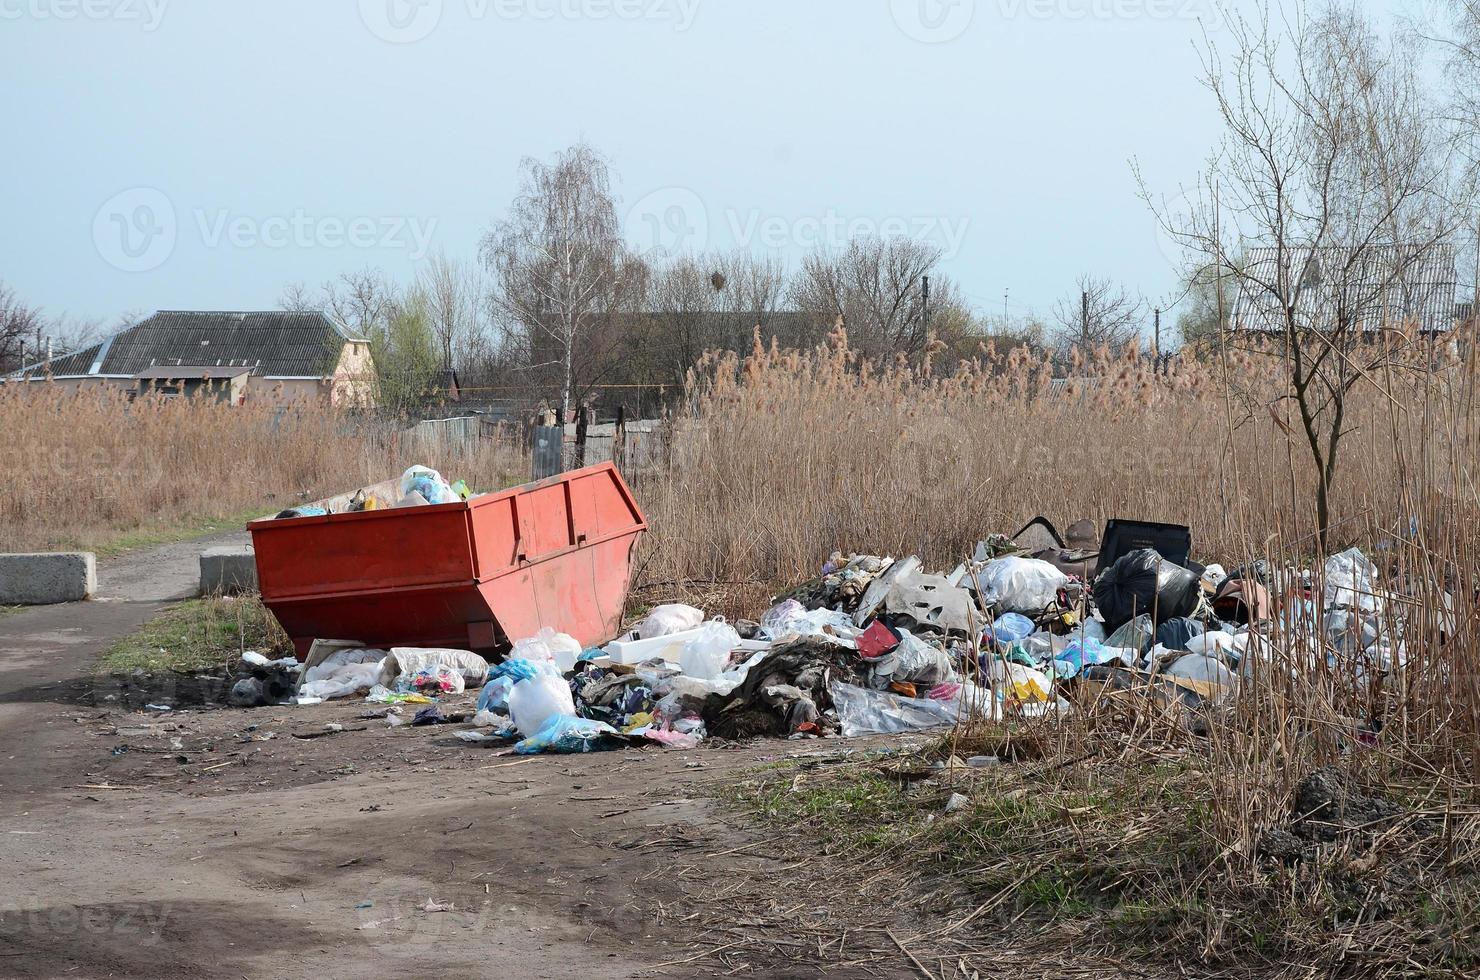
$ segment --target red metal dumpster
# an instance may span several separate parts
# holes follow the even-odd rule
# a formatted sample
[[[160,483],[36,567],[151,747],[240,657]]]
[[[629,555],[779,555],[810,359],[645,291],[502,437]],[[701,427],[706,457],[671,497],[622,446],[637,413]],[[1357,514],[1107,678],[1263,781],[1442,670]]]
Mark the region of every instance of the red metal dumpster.
[[[548,626],[592,647],[617,635],[629,585],[632,552],[647,523],[615,466],[608,463],[459,503],[253,522],[250,526],[263,599],[305,657],[314,639],[353,639],[375,646],[453,647],[491,654]]]

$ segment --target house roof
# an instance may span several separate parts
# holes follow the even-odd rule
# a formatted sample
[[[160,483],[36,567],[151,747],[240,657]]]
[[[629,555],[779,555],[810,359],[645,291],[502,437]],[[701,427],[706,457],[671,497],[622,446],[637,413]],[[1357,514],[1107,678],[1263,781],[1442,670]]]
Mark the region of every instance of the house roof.
[[[1341,321],[1368,331],[1416,320],[1421,330],[1432,332],[1448,331],[1455,326],[1457,278],[1455,246],[1445,242],[1426,245],[1379,244],[1362,247],[1298,247],[1288,248],[1262,247],[1251,249],[1239,280],[1232,321],[1236,328],[1281,332],[1284,328],[1282,308],[1289,302],[1301,329],[1327,329]]]
[[[250,366],[208,366],[175,365],[171,366],[155,366],[144,370],[135,375],[135,380],[230,380],[251,374],[254,368]]]
[[[47,369],[54,378],[101,376],[134,378],[154,367],[176,366],[211,367],[248,367],[256,376],[284,378],[328,377],[337,365],[346,342],[364,342],[323,312],[219,312],[161,311],[95,346],[20,371],[33,374]]]

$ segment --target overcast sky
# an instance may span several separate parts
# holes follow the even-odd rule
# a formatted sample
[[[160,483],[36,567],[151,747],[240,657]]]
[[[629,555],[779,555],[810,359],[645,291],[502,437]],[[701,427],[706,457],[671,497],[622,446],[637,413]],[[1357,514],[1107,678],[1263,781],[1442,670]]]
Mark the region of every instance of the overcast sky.
[[[852,232],[909,233],[938,242],[948,253],[944,268],[982,311],[1000,316],[1006,289],[1011,314],[1046,313],[1082,272],[1115,278],[1153,299],[1173,293],[1176,273],[1131,175],[1133,157],[1159,194],[1193,180],[1219,129],[1199,77],[1198,38],[1220,36],[1214,0],[91,0],[0,0],[4,214],[0,280],[49,313],[113,321],[126,310],[273,308],[287,281],[318,282],[369,264],[405,280],[430,250],[474,259],[479,236],[514,196],[521,156],[544,156],[584,138],[610,159],[632,243],[647,250],[747,247],[780,252],[792,265],[815,244],[835,245]]]

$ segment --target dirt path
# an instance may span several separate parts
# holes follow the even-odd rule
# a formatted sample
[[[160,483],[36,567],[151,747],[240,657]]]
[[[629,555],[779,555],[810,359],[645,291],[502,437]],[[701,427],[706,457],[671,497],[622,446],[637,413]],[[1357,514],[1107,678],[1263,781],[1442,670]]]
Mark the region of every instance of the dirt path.
[[[745,769],[784,755],[840,748],[799,741],[687,752],[637,751],[570,757],[510,758],[456,740],[446,728],[391,728],[358,701],[316,707],[135,713],[97,700],[88,671],[107,644],[141,624],[193,581],[197,541],[110,562],[99,570],[104,601],[28,611],[0,620],[0,895],[0,977],[365,977],[407,974],[580,978],[711,975],[729,970],[704,955],[727,939],[693,910],[734,882],[777,870],[755,836],[710,799]],[[779,977],[820,975],[817,966],[792,965],[794,941],[779,936],[767,955],[746,954],[743,973]],[[912,975],[903,962],[866,976]]]

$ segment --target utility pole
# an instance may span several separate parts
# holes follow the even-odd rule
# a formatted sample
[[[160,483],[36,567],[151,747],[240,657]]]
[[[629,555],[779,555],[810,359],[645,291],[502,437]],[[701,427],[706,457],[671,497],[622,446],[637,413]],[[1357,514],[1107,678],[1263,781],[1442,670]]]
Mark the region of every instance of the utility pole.
[[[1081,292],[1081,339],[1087,348],[1090,340],[1089,327],[1089,299],[1087,289]]]
[[[1004,333],[1009,330],[1009,322],[1008,301],[1010,287],[1005,287],[1004,292],[1004,311],[1003,324],[1002,328]]]
[[[930,323],[929,314],[930,290],[930,277],[927,275],[923,277],[922,294],[922,315],[923,331],[925,336],[929,336]]]
[[[1161,373],[1162,358],[1161,343],[1161,308],[1156,308],[1154,315],[1154,342],[1156,354],[1156,367],[1157,373]]]

